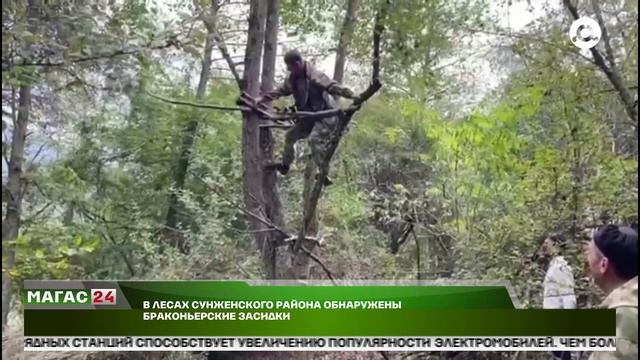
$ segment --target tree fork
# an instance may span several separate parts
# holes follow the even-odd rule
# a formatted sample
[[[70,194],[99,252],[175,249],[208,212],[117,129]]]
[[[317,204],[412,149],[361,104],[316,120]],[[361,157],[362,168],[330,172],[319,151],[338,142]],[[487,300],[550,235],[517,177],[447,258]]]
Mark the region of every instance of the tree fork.
[[[344,71],[348,48],[355,25],[358,0],[348,0],[344,20],[340,34],[334,67],[333,79],[339,83],[343,83]],[[301,247],[305,252],[304,254],[297,252],[292,253],[292,264],[290,277],[299,278],[308,278],[309,258],[313,259],[312,254],[315,244],[309,243],[308,246]],[[307,156],[304,174],[303,199],[303,204],[307,204],[311,197],[315,177],[318,169],[311,155]],[[305,236],[315,236],[318,231],[318,219],[315,213],[309,220],[305,230]],[[332,277],[327,273],[330,278]]]
[[[363,103],[373,96],[382,86],[379,79],[380,65],[380,47],[381,37],[384,30],[384,20],[389,2],[388,0],[378,11],[376,15],[373,36],[372,82],[366,90],[360,94],[357,100],[347,109],[338,111],[338,122],[336,128],[329,140],[318,175],[309,197],[305,204],[304,209],[303,225],[299,234],[299,238],[294,247],[294,256],[300,249],[303,244],[304,238],[307,234],[307,230],[314,216],[321,193],[323,185],[323,180],[328,176],[330,161],[336,150],[345,129],[353,116]]]

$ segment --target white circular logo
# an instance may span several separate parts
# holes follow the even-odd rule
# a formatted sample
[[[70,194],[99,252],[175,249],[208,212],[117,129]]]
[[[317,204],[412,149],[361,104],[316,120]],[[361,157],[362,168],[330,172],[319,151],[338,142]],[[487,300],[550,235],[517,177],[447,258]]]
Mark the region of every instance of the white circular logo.
[[[594,20],[588,17],[582,17],[572,23],[569,33],[570,38],[574,45],[581,49],[590,49],[597,45],[600,40],[601,34],[601,29],[598,23]]]

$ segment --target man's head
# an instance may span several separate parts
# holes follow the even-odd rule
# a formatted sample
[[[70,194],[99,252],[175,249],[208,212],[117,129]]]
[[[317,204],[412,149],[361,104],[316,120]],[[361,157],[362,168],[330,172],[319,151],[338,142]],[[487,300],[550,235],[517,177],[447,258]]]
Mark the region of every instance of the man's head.
[[[622,283],[635,277],[638,275],[638,235],[636,231],[630,227],[613,225],[607,225],[594,232],[590,241],[586,244],[585,249],[589,274],[602,289],[609,292]]]
[[[564,245],[564,239],[559,235],[550,235],[544,240],[539,250],[539,255],[541,259],[548,259],[558,255],[559,251]]]
[[[289,50],[284,56],[284,60],[286,65],[289,72],[296,76],[302,74],[304,70],[304,62],[300,53],[296,50]]]

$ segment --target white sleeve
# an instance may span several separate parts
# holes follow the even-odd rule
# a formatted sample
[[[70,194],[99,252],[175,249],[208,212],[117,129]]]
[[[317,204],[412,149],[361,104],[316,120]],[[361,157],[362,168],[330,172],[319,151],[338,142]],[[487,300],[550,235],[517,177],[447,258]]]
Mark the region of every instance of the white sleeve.
[[[565,309],[576,309],[577,307],[577,303],[575,295],[567,295],[562,297],[562,308]]]

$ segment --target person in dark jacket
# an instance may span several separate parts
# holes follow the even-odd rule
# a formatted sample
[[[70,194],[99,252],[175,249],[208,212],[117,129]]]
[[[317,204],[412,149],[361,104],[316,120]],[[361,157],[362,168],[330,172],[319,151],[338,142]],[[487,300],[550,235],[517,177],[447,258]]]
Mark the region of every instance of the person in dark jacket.
[[[336,102],[331,95],[335,95],[351,99],[356,98],[353,92],[330,78],[325,74],[303,59],[300,53],[294,49],[286,53],[284,58],[289,74],[283,85],[263,96],[259,101],[265,103],[281,97],[293,95],[295,102],[295,109],[299,111],[314,112],[336,108]],[[327,118],[317,119],[299,119],[295,124],[286,134],[282,162],[267,165],[271,168],[277,169],[283,175],[287,174],[295,155],[294,145],[298,141],[308,137],[314,161],[320,167],[325,152],[327,139],[337,124],[337,116],[332,116]],[[330,185],[331,181],[328,178],[324,179],[325,185]]]

